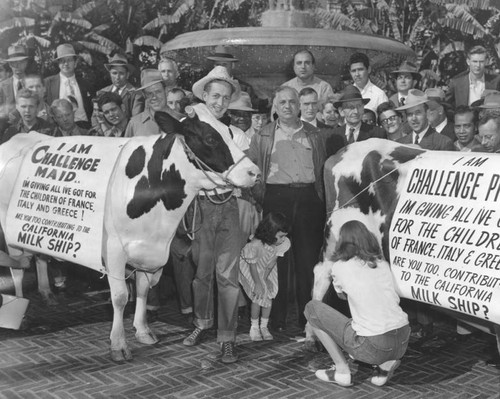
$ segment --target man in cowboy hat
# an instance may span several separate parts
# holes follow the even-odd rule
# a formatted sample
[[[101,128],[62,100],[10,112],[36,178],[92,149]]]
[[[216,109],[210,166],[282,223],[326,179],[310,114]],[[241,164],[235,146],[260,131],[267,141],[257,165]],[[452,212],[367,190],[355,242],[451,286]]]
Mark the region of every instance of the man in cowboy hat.
[[[481,98],[481,96],[485,89],[500,90],[500,76],[485,73],[485,67],[489,59],[487,51],[483,46],[474,46],[468,51],[466,60],[469,70],[459,74],[449,81],[449,88],[446,94],[446,101],[454,107],[461,105],[470,105]]]
[[[363,98],[359,90],[355,86],[351,85],[346,87],[338,101],[333,104],[339,110],[340,114],[344,119],[345,125],[337,127],[333,130],[334,135],[344,137],[345,143],[349,144],[360,141],[366,140],[370,138],[387,138],[385,130],[377,126],[369,125],[362,121],[365,106],[371,99]]]
[[[424,149],[454,151],[453,141],[448,137],[437,133],[433,127],[429,123],[427,115],[429,99],[425,93],[416,89],[410,89],[405,105],[396,108],[396,111],[405,111],[408,123],[413,132],[397,140],[399,142],[405,144],[417,144]]]
[[[160,71],[153,69],[146,69],[141,72],[141,87],[137,91],[141,90],[146,102],[145,110],[131,118],[126,129],[125,137],[130,137],[142,135],[153,135],[161,133],[160,129],[154,118],[155,111],[172,112],[167,105],[167,96],[165,90],[165,86]]]
[[[327,82],[315,76],[315,58],[312,52],[306,49],[303,49],[296,52],[293,57],[293,70],[296,76],[292,79],[282,84],[282,86],[288,86],[294,88],[299,94],[302,89],[308,87],[313,88],[316,92],[318,96],[318,106],[320,106],[326,101],[328,97],[333,96],[334,92],[330,84]]]
[[[133,72],[133,66],[129,64],[127,58],[124,54],[116,53],[110,58],[109,63],[104,65],[109,72],[110,77],[112,84],[98,91],[96,95],[97,101],[101,95],[107,92],[117,93],[122,99],[122,104],[127,120],[136,115],[144,111],[144,98],[141,91],[137,91],[135,87],[129,82],[129,78]],[[101,127],[106,128],[105,131],[113,127],[107,123],[106,120],[100,112],[97,106],[94,110],[92,117],[92,125],[93,129],[98,135],[102,135]]]
[[[443,90],[439,88],[428,88],[425,92],[429,100],[428,104],[427,117],[430,125],[439,133],[448,137],[454,142],[456,139],[453,123],[448,120],[448,115],[447,111],[451,108],[450,105],[445,102],[445,94]]]
[[[316,128],[312,125],[301,121],[299,117],[300,108],[298,92],[294,88],[287,86],[280,86],[275,93],[273,106],[278,116],[277,120],[267,125],[252,137],[248,156],[261,169],[263,177],[252,190],[257,201],[263,208],[264,215],[270,212],[279,212],[284,213],[291,227],[292,251],[288,251],[283,258],[278,258],[278,294],[274,300],[271,315],[272,327],[279,332],[286,328],[288,302],[288,282],[292,263],[295,269],[295,287],[300,327],[304,329],[306,322],[303,312],[306,304],[311,298],[313,279],[313,268],[318,261],[323,235],[325,216],[324,193],[322,175],[322,167],[328,156],[325,146],[328,131]],[[341,138],[338,150],[344,143]],[[289,262],[292,255],[294,262]]]
[[[194,330],[184,339],[183,345],[192,346],[199,344],[207,329],[211,328],[214,323],[213,281],[217,284],[218,327],[217,332],[217,342],[221,344],[220,360],[224,363],[233,363],[239,359],[234,347],[236,336],[239,289],[238,275],[239,271],[238,259],[241,248],[239,221],[239,212],[237,202],[230,189],[220,189],[200,193],[200,213],[205,215],[192,243],[193,260],[197,267],[193,285],[194,309]],[[207,75],[193,84],[192,93],[204,103],[194,105],[193,109],[200,120],[209,124],[223,136],[231,138],[229,128],[219,120],[225,115],[231,101],[237,100],[240,95],[240,87],[237,81],[230,77],[225,67],[217,66]]]
[[[89,129],[91,125],[92,103],[91,99],[93,98],[95,93],[90,84],[83,79],[76,77],[75,72],[79,58],[71,44],[62,44],[57,47],[55,60],[58,64],[61,73],[46,78],[45,83],[47,103],[52,104],[53,101],[60,98],[65,98],[72,102],[77,104],[75,111],[75,122],[82,128]]]
[[[23,80],[28,63],[29,58],[26,47],[22,45],[13,45],[8,48],[8,58],[6,59],[12,71],[13,75],[0,83],[0,119],[7,119],[9,114],[16,110],[16,97],[18,90],[24,88],[22,80]]]
[[[382,103],[388,101],[388,98],[384,91],[370,81],[369,76],[371,71],[369,59],[367,55],[363,53],[353,53],[349,60],[349,71],[355,87],[361,92],[362,97],[369,100],[365,105],[369,109],[376,112],[378,106]]]
[[[414,88],[416,84],[417,84],[421,77],[416,66],[413,62],[409,61],[404,61],[399,67],[398,69],[389,74],[394,78],[397,91],[398,92],[391,96],[389,100],[393,103],[395,107],[401,106],[405,105],[406,99],[409,90]]]

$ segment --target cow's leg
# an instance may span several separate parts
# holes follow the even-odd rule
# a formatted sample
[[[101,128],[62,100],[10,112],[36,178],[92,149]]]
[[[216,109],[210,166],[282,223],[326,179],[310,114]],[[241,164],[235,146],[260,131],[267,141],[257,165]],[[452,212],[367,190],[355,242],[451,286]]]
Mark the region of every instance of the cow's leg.
[[[106,255],[105,257],[108,268],[108,280],[110,288],[110,292],[113,308],[113,322],[110,335],[111,345],[111,357],[113,361],[119,362],[132,359],[132,355],[127,345],[124,328],[123,319],[123,315],[125,307],[128,301],[128,292],[125,279],[125,270],[126,258],[119,242],[115,242],[108,240],[105,251]]]
[[[48,267],[47,260],[37,255],[35,259],[36,263],[36,268],[38,283],[38,290],[46,304],[50,306],[58,305],[58,303],[55,297],[50,288],[48,273]]]
[[[149,273],[139,272],[136,273],[136,288],[137,294],[136,303],[136,307],[133,324],[136,330],[136,339],[143,344],[152,345],[159,341],[155,334],[150,329],[147,322],[146,311],[147,299],[149,288],[154,286],[158,283],[162,273],[162,268],[153,274]]]

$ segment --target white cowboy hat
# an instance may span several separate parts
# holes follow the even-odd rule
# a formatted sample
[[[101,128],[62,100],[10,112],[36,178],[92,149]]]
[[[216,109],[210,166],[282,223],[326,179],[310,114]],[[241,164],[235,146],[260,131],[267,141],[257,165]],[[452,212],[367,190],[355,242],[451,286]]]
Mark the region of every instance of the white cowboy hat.
[[[230,84],[233,88],[233,92],[231,98],[231,102],[236,100],[240,97],[241,89],[239,83],[234,79],[230,77],[228,73],[226,68],[222,66],[216,66],[204,77],[199,80],[193,84],[192,91],[194,95],[200,99],[203,99],[203,93],[207,84],[215,80],[219,80],[224,81]]]
[[[423,92],[417,89],[410,89],[408,95],[406,99],[405,105],[399,107],[394,110],[399,111],[400,111],[408,109],[416,106],[419,105],[427,103],[430,101],[426,94]]]

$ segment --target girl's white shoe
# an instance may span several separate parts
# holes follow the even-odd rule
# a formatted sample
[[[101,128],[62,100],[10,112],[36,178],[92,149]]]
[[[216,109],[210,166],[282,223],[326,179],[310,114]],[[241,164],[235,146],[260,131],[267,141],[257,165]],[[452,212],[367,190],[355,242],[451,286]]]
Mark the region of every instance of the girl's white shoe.
[[[265,340],[273,340],[273,336],[272,335],[269,331],[268,327],[261,327],[260,329],[260,333],[264,341]]]
[[[261,330],[258,328],[260,327],[251,327],[249,332],[250,338],[253,341],[262,341],[263,339],[262,335],[261,334]]]

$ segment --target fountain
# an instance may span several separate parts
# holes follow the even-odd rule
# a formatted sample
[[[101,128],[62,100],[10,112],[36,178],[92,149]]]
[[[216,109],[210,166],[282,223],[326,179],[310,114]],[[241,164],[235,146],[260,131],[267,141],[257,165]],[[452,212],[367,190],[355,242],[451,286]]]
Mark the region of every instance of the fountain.
[[[366,53],[369,57],[373,70],[395,68],[402,60],[416,57],[415,53],[407,46],[393,39],[353,32],[310,28],[313,19],[307,11],[299,10],[270,9],[262,14],[262,27],[228,28],[196,31],[179,35],[162,46],[161,55],[173,58],[179,62],[188,64],[192,69],[208,70],[212,64],[205,58],[214,52],[216,45],[228,46],[230,53],[239,59],[234,68],[234,74],[252,85],[257,92],[270,96],[274,88],[292,77],[291,62],[294,52],[307,47],[316,57],[316,75],[337,87],[350,54],[359,51]]]

